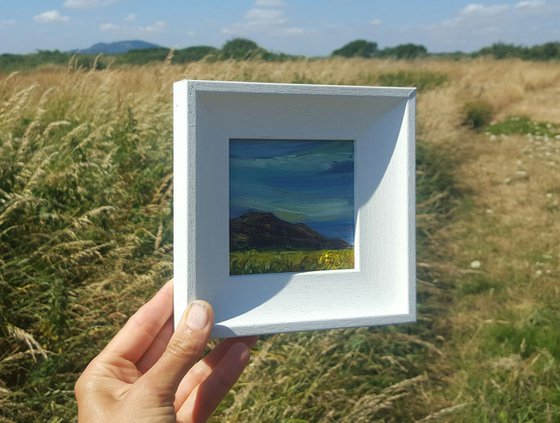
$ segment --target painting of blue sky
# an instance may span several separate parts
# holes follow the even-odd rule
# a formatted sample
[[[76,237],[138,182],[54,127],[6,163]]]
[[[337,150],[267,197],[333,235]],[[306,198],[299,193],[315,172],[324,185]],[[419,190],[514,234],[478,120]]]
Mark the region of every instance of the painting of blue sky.
[[[327,238],[336,238],[344,241],[350,245],[354,244],[354,142],[350,140],[275,140],[231,139],[229,145],[230,161],[230,220],[251,212],[271,213],[281,220],[294,224],[303,224]]]

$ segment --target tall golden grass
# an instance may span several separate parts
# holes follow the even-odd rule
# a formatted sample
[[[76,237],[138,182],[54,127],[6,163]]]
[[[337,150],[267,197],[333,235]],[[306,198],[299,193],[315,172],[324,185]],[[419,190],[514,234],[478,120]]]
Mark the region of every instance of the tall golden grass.
[[[272,63],[253,61],[197,62],[186,66],[162,65],[92,71],[54,67],[0,76],[0,418],[9,421],[66,421],[76,417],[72,389],[78,374],[138,306],[172,274],[171,157],[172,146],[171,83],[182,78],[363,85],[387,83],[418,86],[418,160],[419,322],[414,325],[271,336],[261,339],[248,370],[214,416],[217,421],[553,421],[560,419],[558,336],[553,333],[560,324],[558,274],[558,166],[558,141],[520,135],[494,139],[466,125],[469,108],[479,104],[496,121],[514,115],[526,115],[533,120],[560,123],[560,109],[554,106],[560,92],[560,70],[555,63],[486,60],[450,61],[431,59],[412,61],[327,59]]]

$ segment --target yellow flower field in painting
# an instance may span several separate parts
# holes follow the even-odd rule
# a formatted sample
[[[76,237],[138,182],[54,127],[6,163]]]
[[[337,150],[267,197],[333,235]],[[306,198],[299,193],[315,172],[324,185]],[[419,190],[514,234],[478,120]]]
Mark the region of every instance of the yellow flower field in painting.
[[[254,274],[271,273],[296,272],[345,269],[350,269],[354,268],[354,249],[346,250],[310,250],[288,251],[257,251],[256,250],[231,252],[230,257],[230,275]]]

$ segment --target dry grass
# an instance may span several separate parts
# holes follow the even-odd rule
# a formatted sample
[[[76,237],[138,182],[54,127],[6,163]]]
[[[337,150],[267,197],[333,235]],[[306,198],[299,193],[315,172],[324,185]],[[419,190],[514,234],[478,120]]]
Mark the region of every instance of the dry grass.
[[[482,60],[453,62],[433,59],[414,61],[328,59],[278,63],[254,62],[197,63],[186,66],[155,66],[88,72],[71,69],[50,68],[0,77],[0,418],[17,421],[70,420],[75,416],[72,387],[78,373],[124,321],[171,273],[171,83],[182,78],[372,85],[382,80],[421,85],[418,99],[419,171],[419,324],[407,326],[271,336],[262,339],[247,372],[216,414],[215,421],[557,421],[560,417],[559,378],[559,288],[558,216],[560,196],[558,140],[521,136],[492,139],[465,126],[465,104],[487,104],[495,120],[522,113],[535,120],[560,123],[560,111],[554,104],[560,85],[560,70],[556,64]],[[457,191],[465,193],[457,204]]]
[[[459,293],[467,296],[456,299],[457,311],[451,318],[454,331],[452,347],[457,368],[463,370],[451,376],[449,384],[461,401],[479,401],[474,405],[464,410],[463,421],[470,421],[474,412],[482,419],[505,421],[556,421],[560,416],[560,370],[559,366],[560,354],[560,290],[557,284],[560,273],[559,227],[557,223],[559,209],[558,170],[560,163],[560,140],[545,141],[525,136],[512,136],[491,141],[487,136],[477,136],[470,145],[476,157],[460,168],[460,176],[473,194],[473,205],[452,229],[451,238],[462,240],[452,255],[458,266]],[[480,263],[476,270],[470,267],[474,260]]]
[[[559,199],[560,137],[529,135],[492,136],[454,131],[464,160],[455,173],[463,191],[470,193],[468,200],[456,213],[456,220],[441,234],[449,249],[448,261],[456,266],[452,274],[456,280],[455,309],[449,317],[452,330],[451,341],[444,350],[455,371],[446,379],[450,389],[446,395],[455,405],[468,404],[442,420],[447,421],[557,421],[560,417],[560,330],[560,290],[557,284],[560,273],[560,228],[557,224]],[[520,113],[536,121],[560,122],[559,109],[551,105],[559,86],[560,73],[557,68],[530,63],[513,62],[504,67],[502,63],[496,61],[488,67],[485,79],[472,68],[468,81],[482,81],[480,99],[490,105],[497,121]]]

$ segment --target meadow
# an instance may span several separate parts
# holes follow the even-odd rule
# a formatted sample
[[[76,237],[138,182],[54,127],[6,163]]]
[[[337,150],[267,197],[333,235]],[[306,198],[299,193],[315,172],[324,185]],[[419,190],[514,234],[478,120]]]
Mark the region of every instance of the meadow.
[[[214,421],[241,422],[441,422],[498,422],[521,421],[551,422],[560,421],[560,227],[557,223],[560,211],[560,108],[560,69],[557,64],[479,58],[455,61],[432,58],[410,61],[335,58],[278,62],[250,61],[195,62],[184,66],[167,63],[92,71],[71,66],[46,66],[30,72],[0,74],[0,421],[73,421],[76,411],[72,388],[79,374],[131,314],[172,275],[172,82],[184,78],[332,84],[418,86],[417,139],[418,323],[408,325],[265,336],[256,345],[251,364],[213,417]]]

